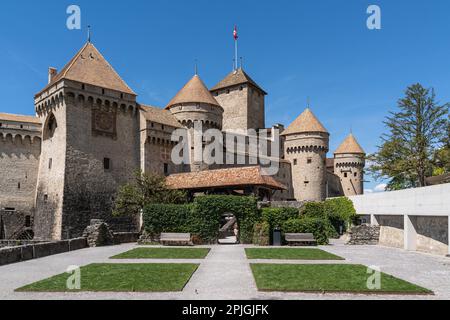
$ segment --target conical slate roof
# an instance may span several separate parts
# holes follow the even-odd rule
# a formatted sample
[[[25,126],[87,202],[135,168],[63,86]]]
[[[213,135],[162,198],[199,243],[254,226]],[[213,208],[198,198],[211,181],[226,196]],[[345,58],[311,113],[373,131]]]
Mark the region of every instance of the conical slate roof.
[[[93,85],[108,89],[110,89],[129,94],[136,95],[134,92],[124,81],[91,42],[87,42],[83,47],[60,72],[56,75],[52,81],[43,91],[57,82],[63,79],[66,79]]]
[[[326,129],[312,112],[308,107],[299,117],[295,120],[291,124],[281,135],[286,135],[300,133],[311,132],[315,132],[328,133],[327,129]]]
[[[238,69],[233,71],[229,74],[215,86],[211,89],[211,91],[215,91],[221,89],[227,88],[238,85],[250,83],[251,84],[260,90],[265,94],[267,94],[245,71],[241,68]]]
[[[217,106],[221,106],[212,95],[206,86],[197,74],[177,93],[177,94],[169,103],[166,108],[167,109],[175,105],[185,103],[204,103]]]
[[[365,154],[365,152],[358,142],[357,141],[353,134],[350,134],[338,148],[335,152],[335,154]]]

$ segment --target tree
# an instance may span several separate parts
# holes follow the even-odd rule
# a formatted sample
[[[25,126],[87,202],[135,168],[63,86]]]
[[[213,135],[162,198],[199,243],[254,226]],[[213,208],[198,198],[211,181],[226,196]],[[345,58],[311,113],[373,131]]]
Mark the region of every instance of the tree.
[[[398,112],[390,112],[384,123],[390,132],[381,136],[382,145],[378,147],[378,152],[368,156],[371,165],[369,170],[376,179],[383,178],[389,178],[388,191],[427,185],[425,179],[433,174],[434,163],[436,162],[436,151],[443,147],[448,139],[449,117],[449,103],[441,105],[437,102],[434,90],[425,88],[420,84],[415,84],[407,88],[405,96],[398,101]]]
[[[187,194],[183,191],[168,189],[165,182],[165,177],[153,174],[145,173],[137,171],[133,182],[125,185],[119,188],[115,202],[114,215],[118,216],[123,215],[131,215],[139,213],[147,204],[182,204],[187,202]]]

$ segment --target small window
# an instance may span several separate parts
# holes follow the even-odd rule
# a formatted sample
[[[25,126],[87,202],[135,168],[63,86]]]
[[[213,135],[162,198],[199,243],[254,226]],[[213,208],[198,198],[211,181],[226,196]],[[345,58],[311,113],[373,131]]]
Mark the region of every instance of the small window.
[[[344,177],[347,178],[348,177],[348,173],[344,173]]]
[[[18,182],[18,187],[19,191],[21,188],[21,184],[22,183]]]
[[[47,202],[48,200],[48,196],[46,193],[44,196],[44,202]]]
[[[3,209],[5,210],[4,211],[12,212],[16,211],[16,209],[11,207],[7,207]]]
[[[124,98],[124,94],[122,92],[120,95],[121,100],[122,99]]]
[[[239,90],[242,91],[243,90],[243,86],[240,86]]]
[[[0,127],[2,127],[2,123],[0,123]]]
[[[229,94],[230,92],[229,88],[227,91],[226,89],[226,93]]]
[[[308,158],[307,160],[307,164],[311,164],[312,162],[312,158]]]
[[[309,184],[309,181],[304,181],[305,185]]]
[[[161,126],[163,131],[164,129],[165,131],[165,126],[164,125]]]
[[[356,171],[354,174],[354,177],[357,177],[358,176]]]
[[[166,163],[164,163],[164,174],[167,176],[169,173],[169,165]]]
[[[105,93],[105,89],[102,89],[102,93],[104,96]]]
[[[86,85],[82,84],[82,90],[85,90],[85,86]]]
[[[23,129],[23,125],[20,125],[20,128]]]
[[[111,166],[111,160],[108,158],[104,158],[103,165],[104,163],[104,170],[110,170]]]
[[[48,169],[51,170],[52,168],[52,158],[50,158],[49,161]]]
[[[31,216],[26,216],[25,219],[25,227],[27,228],[31,227]]]
[[[294,162],[294,166],[296,166],[298,162],[297,159],[293,159],[295,160],[292,162]]]
[[[153,129],[154,127],[154,123],[152,121],[151,126]]]

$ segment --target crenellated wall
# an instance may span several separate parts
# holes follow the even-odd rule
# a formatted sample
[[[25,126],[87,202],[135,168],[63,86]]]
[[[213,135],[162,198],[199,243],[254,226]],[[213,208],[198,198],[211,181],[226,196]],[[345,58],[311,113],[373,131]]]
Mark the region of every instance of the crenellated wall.
[[[13,122],[0,120],[1,125],[0,131],[0,218],[2,221],[2,229],[0,232],[5,239],[20,238],[24,232],[31,229],[34,216],[35,198],[39,161],[41,149],[40,124],[33,124],[21,122]]]
[[[291,162],[292,168],[292,176],[294,196],[297,201],[323,201],[326,197],[326,183],[327,179],[326,164],[326,155],[329,149],[329,135],[325,133],[318,133],[307,133],[295,134],[286,136],[285,145],[285,159]]]

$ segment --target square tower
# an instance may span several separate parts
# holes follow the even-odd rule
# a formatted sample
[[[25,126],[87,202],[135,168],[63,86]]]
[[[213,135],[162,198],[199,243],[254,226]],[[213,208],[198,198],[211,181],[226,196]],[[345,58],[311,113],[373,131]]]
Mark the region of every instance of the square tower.
[[[254,129],[256,130],[265,128],[265,97],[267,93],[251,79],[243,69],[239,68],[228,75],[210,90],[214,97],[224,109],[223,120],[223,131],[229,131]]]

